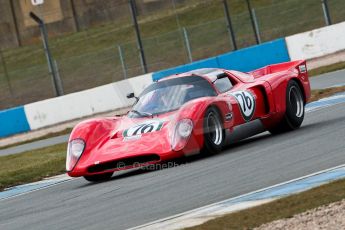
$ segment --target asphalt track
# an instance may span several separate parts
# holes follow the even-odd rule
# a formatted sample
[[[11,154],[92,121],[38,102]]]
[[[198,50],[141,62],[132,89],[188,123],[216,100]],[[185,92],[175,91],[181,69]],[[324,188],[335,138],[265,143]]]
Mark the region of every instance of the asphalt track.
[[[179,161],[180,166],[154,171],[136,170],[115,175],[111,181],[97,184],[91,184],[82,179],[77,179],[51,187],[16,197],[0,201],[0,229],[123,229],[140,225],[152,221],[256,190],[345,163],[345,103],[307,113],[302,128],[296,131],[277,136],[271,136],[266,132],[228,147],[220,154],[206,158],[194,157]]]
[[[337,86],[341,86],[345,85],[345,70],[340,70],[332,72],[323,74],[313,77],[310,78],[311,86],[312,89],[320,89],[333,87]]]
[[[68,140],[69,135],[64,135],[62,136],[54,137],[43,140],[33,142],[22,145],[16,146],[9,148],[1,150],[0,151],[0,156],[10,155],[32,150],[46,147],[58,144],[67,142]],[[340,70],[333,72],[324,74],[310,78],[311,84],[311,88],[314,89],[319,89],[332,87],[336,86],[345,85],[345,70]]]
[[[192,157],[171,163],[180,165],[166,169],[153,171],[135,170],[116,174],[110,181],[97,184],[91,184],[82,179],[76,179],[47,188],[16,197],[0,201],[0,229],[123,229],[140,225],[152,221],[246,193],[332,167],[345,164],[345,103],[307,113],[302,128],[296,131],[277,136],[271,136],[266,132],[251,138],[232,145],[219,154],[211,157]]]

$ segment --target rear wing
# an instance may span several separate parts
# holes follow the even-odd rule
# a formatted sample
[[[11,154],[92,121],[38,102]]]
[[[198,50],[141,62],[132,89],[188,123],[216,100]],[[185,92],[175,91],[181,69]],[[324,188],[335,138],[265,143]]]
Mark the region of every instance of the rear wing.
[[[307,70],[306,61],[304,60],[299,60],[295,61],[287,62],[282,63],[269,65],[253,71],[249,72],[252,76],[256,78],[266,75],[279,72],[286,71],[292,71],[296,70],[301,74],[307,74]]]

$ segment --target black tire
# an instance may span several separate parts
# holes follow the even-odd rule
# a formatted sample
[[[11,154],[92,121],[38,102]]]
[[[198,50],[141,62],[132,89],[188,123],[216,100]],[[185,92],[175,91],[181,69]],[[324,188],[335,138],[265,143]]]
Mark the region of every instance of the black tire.
[[[281,122],[277,125],[269,130],[272,134],[279,134],[285,132],[291,131],[299,128],[301,125],[304,119],[305,109],[305,104],[303,94],[297,82],[293,80],[291,80],[288,84],[286,90],[286,111],[284,116]]]
[[[94,182],[99,182],[108,180],[112,177],[113,173],[113,172],[109,173],[106,173],[94,175],[84,176],[84,177],[87,181]]]
[[[208,155],[212,155],[220,152],[221,151],[225,141],[225,131],[223,127],[223,123],[220,115],[219,114],[218,110],[212,107],[208,108],[205,114],[203,123],[204,127],[204,145],[201,151],[202,154]]]

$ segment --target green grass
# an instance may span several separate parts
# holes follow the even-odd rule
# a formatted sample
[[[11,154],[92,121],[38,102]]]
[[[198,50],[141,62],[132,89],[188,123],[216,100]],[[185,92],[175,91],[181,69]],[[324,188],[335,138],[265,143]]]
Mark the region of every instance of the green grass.
[[[311,91],[311,95],[310,102],[319,100],[320,99],[331,96],[337,93],[345,92],[345,86],[338,86],[340,87],[325,88],[327,89],[313,90]]]
[[[326,73],[343,69],[345,69],[345,62],[341,62],[337,63],[322,67],[310,70],[308,72],[311,77]]]
[[[13,186],[27,183],[41,180],[43,178],[63,173],[65,171],[66,143],[57,145],[41,149],[13,155],[5,156],[0,156],[0,190],[4,190],[2,189]]]
[[[283,218],[291,218],[292,216],[320,206],[328,204],[345,199],[345,180],[340,180],[301,193],[277,200],[270,203],[226,215],[222,217],[211,220],[201,225],[186,229],[191,230],[228,229],[252,229],[266,223]]]
[[[186,27],[190,40],[193,59],[197,60],[231,51],[232,47],[226,27],[222,2],[211,0],[191,0],[182,5],[177,5],[177,16],[172,8],[140,16],[139,20],[149,71],[154,71],[186,63],[188,59],[182,33],[178,26]],[[78,33],[68,33],[53,37],[51,35],[50,44],[54,59],[57,59],[66,94],[124,79],[117,48],[118,44],[122,46],[128,76],[130,77],[142,74],[138,52],[130,16],[120,20],[98,25]],[[2,64],[0,64],[0,109],[53,97],[53,89],[40,39],[35,39],[36,43],[13,49],[4,50],[3,54],[10,82],[6,81],[5,72]],[[324,26],[321,3],[310,0],[303,1],[295,0],[253,0],[252,5],[256,11],[263,41],[266,41],[319,27]],[[255,44],[254,36],[245,2],[241,0],[228,1],[239,48]],[[342,0],[331,0],[330,5],[333,22],[338,22],[345,19],[345,8]],[[127,5],[123,8],[128,10]]]
[[[5,149],[12,147],[29,143],[41,140],[59,136],[64,135],[71,133],[72,129],[73,128],[67,128],[58,132],[52,132],[47,134],[40,137],[34,138],[29,140],[23,141],[8,145],[2,146],[0,146],[0,150]]]

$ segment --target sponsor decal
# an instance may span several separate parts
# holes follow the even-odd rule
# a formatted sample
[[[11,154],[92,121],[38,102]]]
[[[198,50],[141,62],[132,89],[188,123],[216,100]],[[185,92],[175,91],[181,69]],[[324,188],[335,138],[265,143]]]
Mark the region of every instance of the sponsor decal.
[[[233,116],[233,114],[231,112],[225,115],[225,120],[228,121],[232,120]]]
[[[300,65],[299,68],[300,73],[305,73],[306,71],[306,65]]]
[[[163,121],[157,120],[150,120],[145,122],[134,126],[124,131],[123,134],[124,140],[129,140],[138,139],[140,138],[142,134],[147,133],[158,131],[161,129],[164,123]]]
[[[247,122],[251,120],[254,114],[256,106],[256,104],[254,96],[250,92],[246,91],[235,91],[237,92],[233,92],[229,95],[232,95],[237,101],[240,108],[241,113],[245,121]]]

